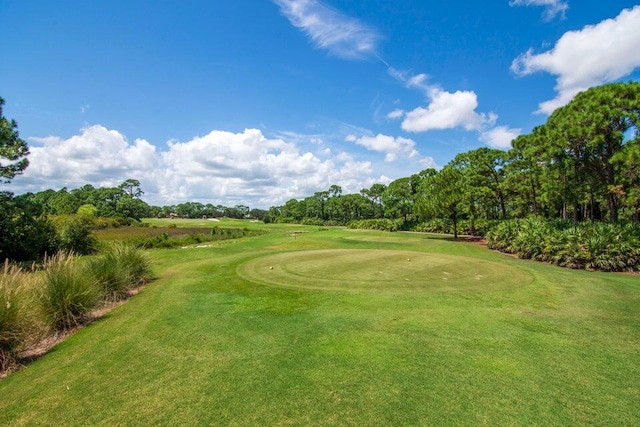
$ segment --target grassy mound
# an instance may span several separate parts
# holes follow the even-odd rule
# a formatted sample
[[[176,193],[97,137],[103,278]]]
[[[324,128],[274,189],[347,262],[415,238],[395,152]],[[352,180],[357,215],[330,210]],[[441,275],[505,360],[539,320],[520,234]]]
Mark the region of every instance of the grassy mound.
[[[419,253],[408,251],[374,250],[357,250],[335,249],[331,250],[303,251],[282,253],[261,257],[244,263],[238,267],[238,274],[256,283],[286,288],[332,291],[405,292],[474,292],[493,291],[514,286],[523,286],[532,279],[522,270],[494,262],[455,255]]]

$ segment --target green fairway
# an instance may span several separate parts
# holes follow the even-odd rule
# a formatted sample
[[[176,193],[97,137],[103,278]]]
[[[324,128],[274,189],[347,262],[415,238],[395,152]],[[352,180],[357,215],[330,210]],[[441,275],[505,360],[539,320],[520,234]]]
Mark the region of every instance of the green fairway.
[[[218,225],[258,228],[269,232],[260,236],[217,242],[208,247],[151,251],[156,279],[134,298],[54,348],[50,353],[0,382],[0,425],[337,425],[491,425],[640,425],[640,276],[575,271],[509,257],[477,245],[423,235],[225,221]],[[196,222],[181,220],[178,226],[193,227]]]

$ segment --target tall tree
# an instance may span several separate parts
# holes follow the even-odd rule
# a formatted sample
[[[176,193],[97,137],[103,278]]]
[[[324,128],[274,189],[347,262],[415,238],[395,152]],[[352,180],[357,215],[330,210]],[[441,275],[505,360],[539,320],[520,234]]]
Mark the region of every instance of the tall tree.
[[[465,174],[451,163],[447,165],[435,175],[424,179],[421,184],[419,195],[417,202],[417,208],[423,216],[431,218],[438,218],[447,219],[452,222],[454,239],[458,238],[458,221],[464,213],[467,207],[464,205],[469,202],[469,197],[467,193],[469,187],[466,181]]]
[[[467,176],[468,187],[467,192],[473,200],[472,208],[479,207],[488,219],[499,217],[503,219],[507,218],[506,198],[504,190],[505,168],[507,161],[507,153],[501,150],[484,147],[464,153],[458,154],[452,162],[452,166],[456,167]]]
[[[4,117],[3,112],[4,99],[0,96],[0,182],[8,183],[17,175],[22,173],[29,163],[26,157],[29,153],[28,144],[19,137],[19,133],[17,129],[17,122],[14,120],[9,120]]]
[[[562,143],[565,149],[572,155],[578,182],[573,182],[574,187],[578,183],[591,190],[605,201],[608,211],[610,221],[617,222],[621,195],[625,192],[619,163],[613,161],[616,154],[621,151],[628,140],[630,132],[637,134],[640,121],[640,83],[635,82],[615,83],[592,88],[577,95],[570,103],[554,112],[546,123],[552,138]]]
[[[381,183],[375,183],[368,189],[362,189],[360,192],[363,196],[370,200],[372,209],[372,216],[375,218],[384,217],[383,203],[382,198],[383,194],[386,189],[386,185]]]
[[[411,177],[407,177],[403,178],[400,178],[390,183],[385,190],[382,195],[385,208],[385,214],[392,218],[397,218],[402,217],[406,223],[406,221],[413,210],[413,205],[415,201],[415,194]]]
[[[124,193],[128,195],[132,198],[138,198],[145,193],[141,190],[139,181],[135,179],[127,179],[122,183],[118,186]]]

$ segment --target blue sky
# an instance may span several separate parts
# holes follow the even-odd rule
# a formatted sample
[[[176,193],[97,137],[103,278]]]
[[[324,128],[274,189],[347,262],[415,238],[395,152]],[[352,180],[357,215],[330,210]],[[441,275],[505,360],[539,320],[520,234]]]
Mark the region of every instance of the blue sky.
[[[21,137],[31,145],[30,166],[24,174],[1,188],[18,193],[85,185],[114,186],[128,178],[140,179],[148,203],[163,205],[187,201],[266,208],[340,184],[346,193],[416,173],[425,168],[445,166],[456,154],[485,146],[507,149],[512,138],[544,122],[554,109],[567,103],[578,91],[607,82],[637,80],[640,74],[640,7],[631,1],[505,0],[443,2],[371,0],[242,0],[236,1],[174,0],[45,1],[27,0],[0,0],[0,27],[4,36],[0,69],[0,94],[6,101],[4,116],[18,120]]]

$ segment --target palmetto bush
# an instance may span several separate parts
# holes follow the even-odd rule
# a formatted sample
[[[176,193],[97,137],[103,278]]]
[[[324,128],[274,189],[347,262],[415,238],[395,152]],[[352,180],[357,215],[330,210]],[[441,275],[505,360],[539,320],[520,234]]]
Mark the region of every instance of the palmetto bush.
[[[633,224],[624,225],[608,224],[590,224],[586,231],[585,248],[589,255],[587,264],[587,268],[596,269],[606,271],[637,271],[640,266],[640,230],[637,225]]]
[[[97,285],[91,276],[87,274],[82,265],[70,254],[59,253],[45,260],[42,285],[40,291],[39,300],[43,316],[50,327],[57,331],[65,330],[80,324],[87,320],[89,313],[99,303],[101,294]]]
[[[543,252],[545,245],[545,241],[548,237],[551,231],[551,227],[549,223],[539,218],[531,217],[520,222],[519,227],[512,244],[513,250],[520,258],[541,260],[543,257]]]
[[[389,219],[365,219],[363,220],[357,220],[349,222],[348,227],[354,229],[365,229],[387,231],[399,231],[399,222]]]
[[[507,220],[500,223],[487,233],[488,248],[497,250],[508,253],[515,253],[515,248],[513,247],[513,243],[520,232],[521,224],[521,220]]]
[[[445,219],[436,218],[438,219],[431,219],[427,221],[422,222],[416,226],[415,231],[423,232],[436,233],[450,233],[453,229],[451,222]]]
[[[607,271],[640,271],[640,226],[634,224],[584,223],[574,224],[564,221],[548,221],[538,218],[504,221],[492,229],[487,235],[489,247],[505,252],[517,254],[520,258],[529,258],[571,268]]]

